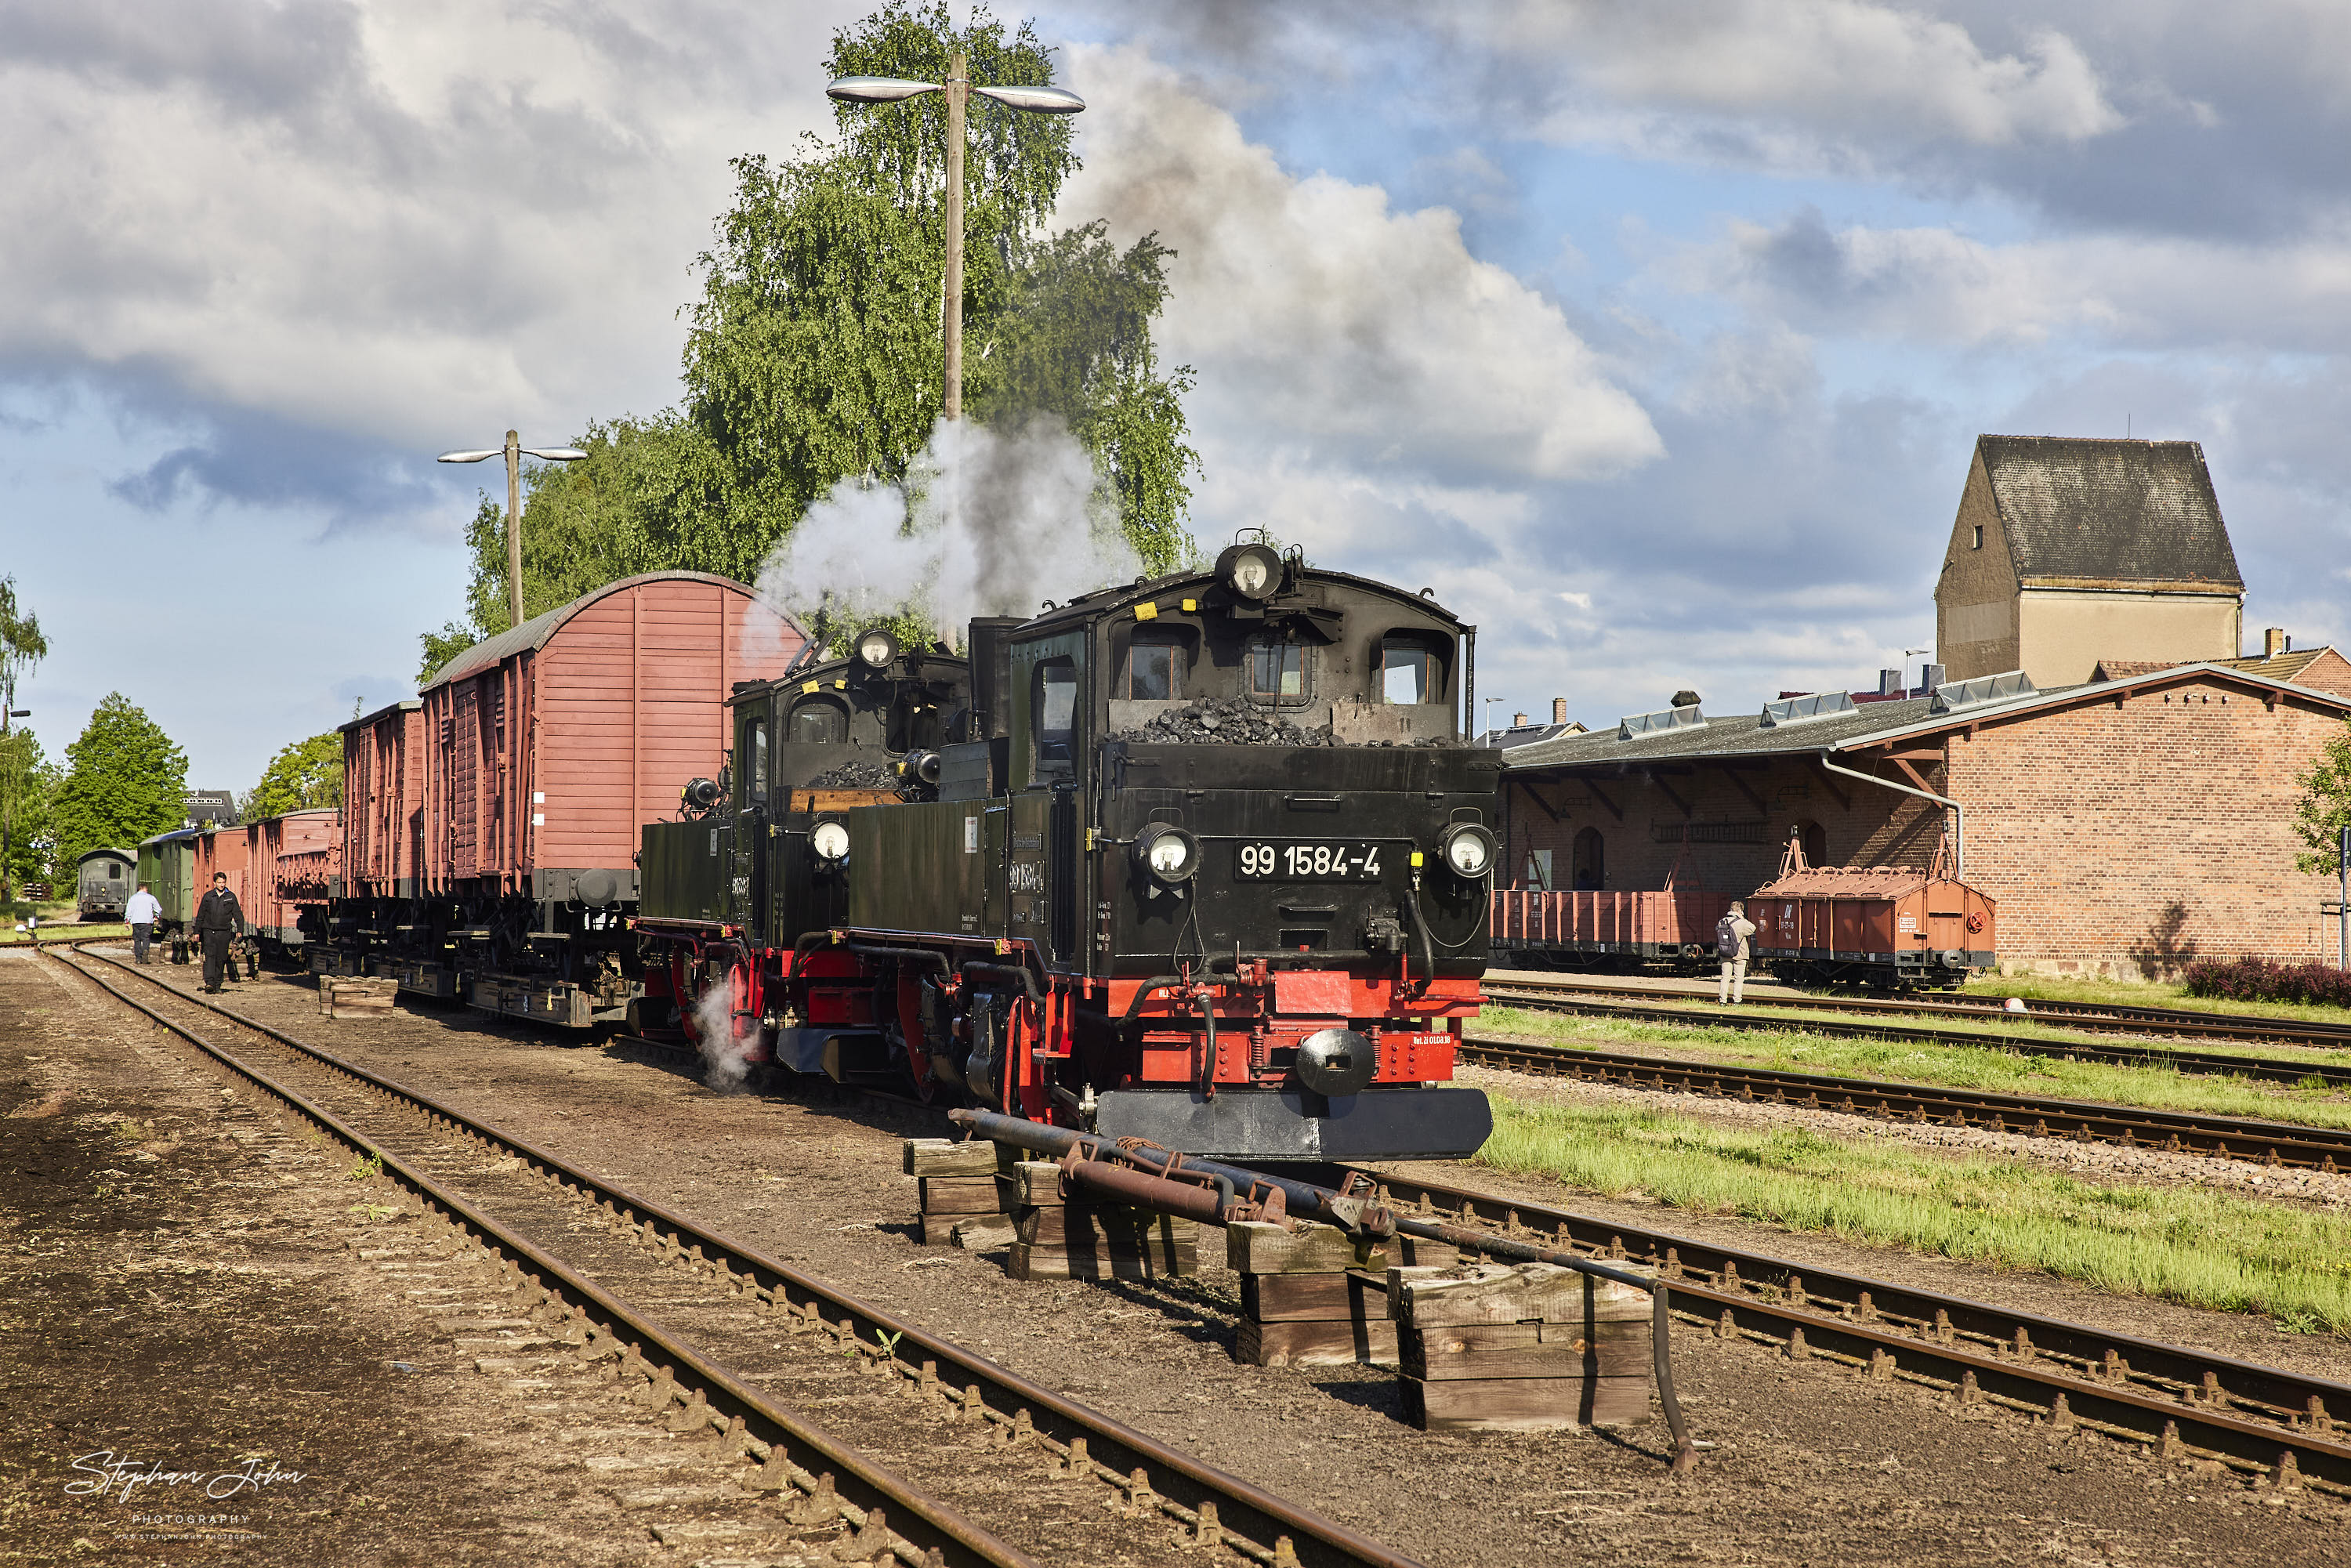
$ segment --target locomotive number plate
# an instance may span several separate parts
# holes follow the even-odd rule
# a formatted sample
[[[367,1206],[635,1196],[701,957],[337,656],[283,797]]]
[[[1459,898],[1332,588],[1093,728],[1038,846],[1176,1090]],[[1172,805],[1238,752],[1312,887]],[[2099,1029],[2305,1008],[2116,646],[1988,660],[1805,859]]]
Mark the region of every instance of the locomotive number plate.
[[[1381,873],[1381,845],[1372,842],[1340,841],[1304,841],[1280,842],[1241,842],[1238,848],[1238,875],[1243,881],[1375,881]]]

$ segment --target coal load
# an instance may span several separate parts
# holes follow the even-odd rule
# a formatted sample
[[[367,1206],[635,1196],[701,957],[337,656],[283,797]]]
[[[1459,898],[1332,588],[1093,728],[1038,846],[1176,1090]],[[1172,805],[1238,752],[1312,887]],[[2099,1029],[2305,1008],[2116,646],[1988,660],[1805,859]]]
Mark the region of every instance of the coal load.
[[[1112,735],[1113,740],[1147,744],[1204,744],[1327,747],[1335,743],[1328,727],[1308,729],[1290,724],[1240,698],[1204,698],[1181,708],[1165,710],[1141,726]]]
[[[852,789],[880,790],[895,789],[901,780],[888,765],[871,761],[852,761],[819,773],[808,780],[805,788],[820,789]]]

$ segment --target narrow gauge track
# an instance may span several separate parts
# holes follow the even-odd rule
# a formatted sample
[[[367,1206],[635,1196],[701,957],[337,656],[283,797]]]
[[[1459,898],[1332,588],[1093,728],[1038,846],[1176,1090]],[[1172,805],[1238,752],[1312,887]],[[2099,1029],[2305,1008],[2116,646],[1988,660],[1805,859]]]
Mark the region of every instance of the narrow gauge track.
[[[1833,1037],[1922,1042],[2049,1055],[2120,1065],[2168,1068],[2185,1073],[2239,1076],[2260,1081],[2351,1087],[2351,1065],[2046,1038],[1934,1027],[1926,1023],[1869,1022],[1815,1017],[1777,1019],[1745,1010],[1643,1003],[1597,998],[1671,996],[1658,991],[1537,982],[1489,980],[1482,993],[1488,1001],[1572,1015],[1618,1018],[1633,1021],[1722,1029],[1748,1032],[1800,1030]],[[1793,1009],[1830,1013],[1917,1009],[1913,1016],[1982,1018],[1994,1025],[2018,1018],[1997,1010],[1969,1011],[1962,1015],[1925,1003],[1751,997],[1738,1009]],[[2290,1045],[2351,1048],[2351,1039],[2303,1039],[2276,1031],[2263,1036],[2231,1035]],[[2066,1020],[2053,1027],[2144,1035],[2153,1031],[2148,1025],[2098,1024]],[[2193,1034],[2199,1031],[2184,1028],[2168,1032]],[[2025,1014],[2027,1021],[2054,1022]]]
[[[1372,1168],[1362,1168],[1402,1213],[1433,1216],[1594,1256],[1648,1264],[1670,1279],[1676,1315],[1719,1336],[1762,1343],[1796,1359],[1816,1357],[1855,1368],[1874,1380],[1901,1380],[1952,1394],[1961,1404],[1985,1404],[2139,1445],[2157,1459],[2212,1459],[2268,1486],[2308,1485],[2351,1499],[2351,1385],[1935,1292],[1834,1271]]]
[[[1474,1064],[1537,1075],[1874,1116],[1896,1121],[2112,1144],[2326,1171],[2351,1170],[2351,1130],[1908,1082],[1858,1079],[1570,1047],[1549,1047],[1474,1038],[1462,1040],[1458,1059]]]
[[[795,1336],[821,1335],[825,1354],[852,1356],[877,1393],[973,1427],[981,1451],[1029,1449],[1049,1479],[1092,1479],[1121,1492],[1119,1509],[1157,1548],[1152,1521],[1173,1521],[1186,1545],[1219,1545],[1244,1559],[1281,1568],[1355,1565],[1419,1568],[1415,1560],[1203,1462],[442,1102],[78,945],[67,967],[319,1124],[458,1226],[513,1260],[517,1297],[537,1296],[564,1314],[581,1361],[620,1360],[622,1375],[649,1382],[664,1404],[705,1410],[712,1423],[803,1491],[838,1493],[850,1525],[863,1529],[867,1512],[885,1513],[900,1562],[1031,1565],[1037,1561],[753,1388],[738,1372],[664,1329],[590,1274],[674,1292],[704,1282],[712,1299],[768,1318]],[[174,1004],[225,1021],[270,1051],[266,1072],[110,983],[90,963],[105,964],[161,991]],[[604,1249],[590,1269],[564,1260],[524,1232],[564,1236],[589,1207],[631,1248]],[[461,1197],[431,1167],[479,1166],[484,1155],[517,1160],[522,1172],[487,1196]],[[816,1476],[784,1457],[788,1451],[830,1468]],[[750,1427],[777,1434],[762,1444]]]

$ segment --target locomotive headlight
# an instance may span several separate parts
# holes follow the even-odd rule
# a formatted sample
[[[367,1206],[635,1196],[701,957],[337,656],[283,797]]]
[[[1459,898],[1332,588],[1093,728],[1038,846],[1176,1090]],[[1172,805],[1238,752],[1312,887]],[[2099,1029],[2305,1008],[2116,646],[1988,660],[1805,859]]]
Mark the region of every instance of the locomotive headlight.
[[[837,865],[846,861],[850,849],[850,836],[845,825],[836,821],[828,821],[820,823],[810,831],[810,840],[811,850],[820,861],[830,865]]]
[[[1252,601],[1262,601],[1271,596],[1281,581],[1282,565],[1280,555],[1263,543],[1232,546],[1220,555],[1217,568],[1217,574],[1235,595]]]
[[[1464,880],[1478,880],[1489,874],[1496,856],[1497,841],[1489,831],[1478,823],[1459,822],[1449,827],[1443,836],[1440,845],[1440,858],[1455,875]]]
[[[1201,856],[1198,840],[1185,829],[1172,824],[1161,823],[1148,825],[1134,842],[1135,862],[1155,879],[1170,885],[1188,881],[1196,872]]]
[[[856,658],[872,669],[878,670],[885,668],[897,657],[900,650],[897,641],[888,631],[874,627],[860,634],[855,643]]]

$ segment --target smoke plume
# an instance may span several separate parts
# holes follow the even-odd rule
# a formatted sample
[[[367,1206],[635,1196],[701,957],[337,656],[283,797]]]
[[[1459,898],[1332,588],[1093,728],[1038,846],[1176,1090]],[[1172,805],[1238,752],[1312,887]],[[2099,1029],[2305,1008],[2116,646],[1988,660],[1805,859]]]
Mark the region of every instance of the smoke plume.
[[[694,1005],[698,1050],[705,1067],[705,1085],[723,1094],[740,1091],[751,1067],[747,1056],[751,1041],[738,1041],[735,1037],[731,1006],[732,988],[724,983],[708,987]]]
[[[1040,418],[1007,432],[967,421],[939,422],[903,486],[845,478],[768,554],[756,586],[762,600],[810,629],[856,627],[894,613],[913,612],[952,637],[973,615],[1033,615],[1043,599],[1061,600],[1137,574],[1139,561],[1119,528],[1115,505],[1090,456],[1058,419]]]

